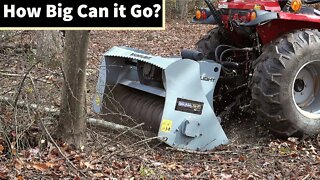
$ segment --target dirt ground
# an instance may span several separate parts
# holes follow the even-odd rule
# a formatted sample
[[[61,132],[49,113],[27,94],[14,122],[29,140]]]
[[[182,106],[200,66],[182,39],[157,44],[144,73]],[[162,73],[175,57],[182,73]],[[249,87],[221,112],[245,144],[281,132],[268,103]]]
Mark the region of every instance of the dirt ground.
[[[87,130],[87,144],[82,151],[77,151],[62,142],[50,141],[47,135],[44,135],[35,120],[39,115],[51,133],[55,127],[57,116],[49,113],[41,113],[35,116],[29,108],[15,108],[4,103],[0,103],[0,122],[5,128],[0,126],[0,179],[123,179],[251,179],[320,179],[320,137],[313,137],[300,140],[293,138],[286,140],[279,140],[274,137],[255,119],[254,115],[244,113],[230,118],[222,123],[222,124],[231,142],[227,145],[219,147],[211,152],[195,154],[177,151],[152,138],[114,131],[107,129],[98,129],[89,126]],[[164,56],[179,55],[180,50],[184,48],[193,48],[198,39],[207,33],[213,26],[193,25],[186,21],[175,21],[167,22],[165,31],[90,31],[88,74],[88,111],[90,117],[98,117],[91,111],[91,101],[95,87],[101,54],[113,46],[127,46],[145,50],[153,54]],[[44,64],[39,64],[28,73],[32,78],[26,78],[25,83],[21,86],[24,75],[35,62],[33,46],[34,32],[25,32],[18,35],[20,41],[15,38],[12,42],[15,48],[8,48],[0,50],[0,96],[15,98],[21,88],[19,99],[28,102],[58,108],[62,77],[58,67],[49,68]],[[19,134],[14,133],[14,126],[18,122],[20,129]],[[30,43],[31,47],[23,44]]]

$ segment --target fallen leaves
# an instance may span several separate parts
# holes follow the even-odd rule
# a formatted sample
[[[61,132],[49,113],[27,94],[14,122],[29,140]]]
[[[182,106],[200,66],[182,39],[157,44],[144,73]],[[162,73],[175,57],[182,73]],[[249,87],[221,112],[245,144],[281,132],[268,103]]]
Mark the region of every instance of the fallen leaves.
[[[243,162],[248,158],[244,155],[240,155],[242,156],[239,156],[239,161]]]
[[[228,174],[226,174],[222,173],[221,175],[221,179],[224,180],[231,180],[232,179],[232,175]]]
[[[32,166],[33,168],[37,170],[42,171],[48,170],[49,166],[45,163],[34,163]]]
[[[14,161],[14,165],[15,169],[19,171],[20,170],[24,167],[25,164],[24,163],[20,158],[15,158]]]
[[[142,177],[147,177],[155,174],[154,170],[148,167],[141,166],[139,172]]]
[[[316,179],[320,177],[320,136],[311,140],[300,141],[296,138],[290,138],[286,141],[270,139],[257,143],[246,145],[235,143],[220,147],[208,155],[197,155],[166,150],[163,145],[153,149],[148,146],[133,147],[126,150],[127,144],[132,144],[136,137],[126,137],[110,144],[98,153],[93,152],[96,147],[101,147],[98,141],[104,142],[104,136],[98,140],[91,138],[92,144],[86,144],[82,151],[74,150],[64,143],[59,144],[62,151],[66,156],[76,167],[76,171],[85,173],[89,178],[83,178],[73,170],[55,146],[41,138],[39,142],[42,148],[38,147],[32,147],[17,151],[15,141],[17,135],[13,130],[9,135],[13,139],[11,147],[7,147],[0,138],[0,179],[16,179],[32,178],[38,178],[45,175],[47,179],[99,179],[106,178],[131,179],[226,179],[245,179],[249,180],[258,179]],[[153,54],[166,56],[178,55],[182,48],[193,48],[196,41],[212,27],[206,26],[194,25],[184,22],[179,23],[169,22],[165,31],[91,31],[89,55],[88,87],[91,92],[95,92],[96,76],[98,72],[97,67],[100,62],[98,57],[113,45],[124,45],[148,51]],[[45,84],[54,84],[59,82],[62,76],[53,70],[52,73],[40,69],[32,73],[35,79],[38,75]],[[0,115],[4,122],[14,122],[14,114],[5,107],[1,107]],[[25,65],[20,62],[11,61],[7,70],[14,72],[21,72]],[[43,90],[44,97],[60,91],[56,88],[51,91]],[[35,92],[30,85],[25,90],[28,96]],[[6,152],[12,148],[13,159],[8,159]],[[10,83],[20,82],[14,79],[5,79]],[[116,132],[109,133],[112,139],[117,136]],[[58,105],[59,98],[55,98],[52,102]],[[121,151],[123,145],[122,155],[116,153]]]
[[[57,164],[53,162],[33,162],[31,163],[26,161],[28,160],[24,160],[21,158],[15,158],[14,161],[14,165],[15,169],[19,172],[24,168],[30,169],[34,169],[40,171],[44,171],[55,168],[56,169],[60,168],[61,167]],[[61,170],[65,170],[65,167],[64,169]]]
[[[18,180],[24,180],[24,177],[21,175],[19,175],[15,178]]]
[[[0,172],[0,180],[4,180],[7,179],[7,173],[5,172]]]
[[[52,162],[48,162],[44,163],[34,162],[32,165],[33,168],[40,171],[45,171],[49,169],[49,168],[53,169],[51,168],[58,168],[61,166],[58,166],[58,164]]]
[[[0,156],[2,154],[4,150],[4,147],[1,143],[0,145]]]

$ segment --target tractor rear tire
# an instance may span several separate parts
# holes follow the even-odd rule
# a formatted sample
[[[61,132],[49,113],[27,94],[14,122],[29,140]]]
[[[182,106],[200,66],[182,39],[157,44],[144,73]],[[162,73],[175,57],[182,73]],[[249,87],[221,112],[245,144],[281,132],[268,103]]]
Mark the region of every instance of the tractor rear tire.
[[[219,27],[216,27],[211,30],[203,37],[196,43],[196,47],[198,51],[202,52],[205,58],[206,57],[208,59],[215,59],[215,51],[218,46],[222,44],[226,44],[226,39],[225,41],[219,29]]]
[[[252,106],[255,108],[258,120],[263,120],[276,135],[283,137],[295,136],[300,137],[304,135],[314,135],[320,133],[320,43],[320,34],[318,30],[298,30],[284,35],[273,42],[266,46],[263,53],[254,63],[254,72],[252,80]]]

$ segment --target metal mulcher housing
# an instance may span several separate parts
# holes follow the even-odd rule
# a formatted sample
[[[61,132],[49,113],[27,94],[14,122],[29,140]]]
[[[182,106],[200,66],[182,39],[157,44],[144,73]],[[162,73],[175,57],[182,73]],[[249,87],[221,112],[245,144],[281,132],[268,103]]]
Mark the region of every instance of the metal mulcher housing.
[[[214,89],[220,74],[221,66],[220,64],[205,59],[197,61],[180,57],[168,58],[151,55],[142,51],[125,47],[114,47],[103,55],[99,72],[99,77],[96,89],[96,93],[93,104],[94,110],[97,113],[111,112],[113,108],[108,108],[108,101],[112,99],[119,103],[126,113],[139,121],[144,123],[146,128],[156,133],[159,139],[172,147],[181,149],[203,151],[211,150],[220,145],[228,143],[228,139],[220,124],[220,122],[214,113],[213,104],[213,97]],[[160,78],[156,80],[151,77],[146,79],[145,76],[154,73],[158,73]]]

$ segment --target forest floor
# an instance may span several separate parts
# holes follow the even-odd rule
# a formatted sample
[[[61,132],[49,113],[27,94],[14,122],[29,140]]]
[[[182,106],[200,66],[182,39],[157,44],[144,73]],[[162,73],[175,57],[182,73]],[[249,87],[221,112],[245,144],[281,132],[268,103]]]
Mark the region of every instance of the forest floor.
[[[222,123],[227,135],[230,139],[230,143],[205,154],[194,154],[175,150],[161,143],[156,139],[105,129],[99,129],[89,126],[87,130],[87,144],[82,151],[77,151],[60,141],[52,141],[48,134],[43,133],[39,120],[45,125],[52,134],[56,124],[57,116],[46,112],[39,112],[28,106],[24,108],[11,106],[1,101],[0,106],[0,179],[59,179],[63,178],[70,179],[213,179],[305,179],[320,179],[320,137],[312,137],[301,140],[290,138],[286,140],[280,140],[270,135],[267,129],[255,120],[254,116],[245,114],[230,119]],[[62,78],[59,67],[47,67],[45,63],[38,63],[35,67],[31,68],[36,62],[33,53],[34,32],[24,32],[9,40],[12,45],[0,49],[0,97],[6,97],[14,99],[18,96],[19,101],[24,100],[26,104],[32,103],[58,109]],[[89,116],[99,118],[91,112],[91,101],[97,79],[97,74],[101,55],[113,46],[127,46],[145,50],[153,54],[164,56],[179,55],[180,50],[184,48],[194,48],[194,44],[209,31],[212,26],[200,25],[193,25],[186,21],[174,21],[167,22],[165,31],[90,31],[88,74],[88,108]],[[24,78],[29,69],[28,77]]]

